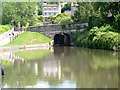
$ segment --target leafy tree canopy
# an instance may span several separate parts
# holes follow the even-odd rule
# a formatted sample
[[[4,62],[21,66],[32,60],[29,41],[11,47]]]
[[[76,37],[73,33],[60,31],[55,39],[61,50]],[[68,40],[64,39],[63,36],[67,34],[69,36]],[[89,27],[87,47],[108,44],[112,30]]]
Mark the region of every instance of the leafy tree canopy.
[[[27,3],[29,2],[11,2],[9,3],[3,3],[3,7],[2,20],[2,24],[10,24],[18,26],[20,23],[21,25],[22,26],[27,24],[31,25],[35,25],[36,21],[37,10],[39,11],[38,14],[41,14],[40,5],[41,4],[31,2]]]

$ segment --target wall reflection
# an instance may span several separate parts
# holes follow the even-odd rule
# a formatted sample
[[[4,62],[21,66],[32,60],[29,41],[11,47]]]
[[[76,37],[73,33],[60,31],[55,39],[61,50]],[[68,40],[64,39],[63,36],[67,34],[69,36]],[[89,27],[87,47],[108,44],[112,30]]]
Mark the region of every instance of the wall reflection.
[[[23,63],[25,60],[22,58],[18,56],[17,56],[11,52],[2,52],[4,53],[0,53],[0,60],[2,60],[10,62],[14,64],[17,62]]]

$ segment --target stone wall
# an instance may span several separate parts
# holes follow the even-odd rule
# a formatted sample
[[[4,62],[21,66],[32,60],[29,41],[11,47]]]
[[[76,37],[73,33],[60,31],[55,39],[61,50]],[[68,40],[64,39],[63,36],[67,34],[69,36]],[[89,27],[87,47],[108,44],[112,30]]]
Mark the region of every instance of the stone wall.
[[[28,31],[40,32],[49,31],[58,31],[69,30],[72,29],[70,30],[76,29],[79,25],[79,28],[82,28],[80,29],[85,28],[89,25],[86,23],[81,23],[83,24],[77,23],[78,24],[75,23],[74,25],[74,23],[70,25],[58,25],[54,24],[42,26],[30,26],[28,29]],[[61,27],[65,26],[65,28],[64,29]]]
[[[32,26],[28,28],[28,31],[40,32],[49,31],[58,31],[56,30],[61,31],[62,29],[61,25],[47,25],[45,26]]]

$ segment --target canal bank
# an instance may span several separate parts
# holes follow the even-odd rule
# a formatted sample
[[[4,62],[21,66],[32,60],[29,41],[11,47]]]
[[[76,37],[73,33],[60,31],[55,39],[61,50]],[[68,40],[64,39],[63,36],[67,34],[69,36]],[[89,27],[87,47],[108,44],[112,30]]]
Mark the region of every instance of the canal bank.
[[[0,52],[10,51],[19,50],[33,49],[38,49],[45,50],[43,49],[47,50],[51,49],[49,48],[53,46],[52,45],[51,43],[45,43],[43,44],[36,44],[30,45],[26,45],[12,46],[0,47]]]

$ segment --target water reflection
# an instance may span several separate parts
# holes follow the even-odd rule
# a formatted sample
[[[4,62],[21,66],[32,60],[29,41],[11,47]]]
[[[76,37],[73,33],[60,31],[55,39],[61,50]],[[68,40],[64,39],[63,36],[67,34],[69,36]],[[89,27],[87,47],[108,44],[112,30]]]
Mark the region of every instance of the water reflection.
[[[3,88],[4,82],[4,77],[0,75],[0,90]]]
[[[120,53],[114,53],[110,51],[95,50],[79,48],[77,47],[55,47],[54,49],[54,53],[50,53],[43,57],[39,57],[42,53],[43,52],[45,53],[45,51],[42,51],[42,52],[37,50],[33,51],[24,51],[15,53],[14,55],[21,58],[26,62],[22,63],[18,62],[13,65],[12,64],[8,65],[5,66],[5,70],[4,87],[14,87],[18,88],[22,87],[43,88],[68,88],[94,88],[117,88],[118,86],[118,54]]]
[[[18,56],[17,56],[11,52],[2,52],[4,53],[0,53],[0,60],[2,60],[10,62],[14,64],[18,62],[22,62],[21,63],[25,61],[24,59]]]

